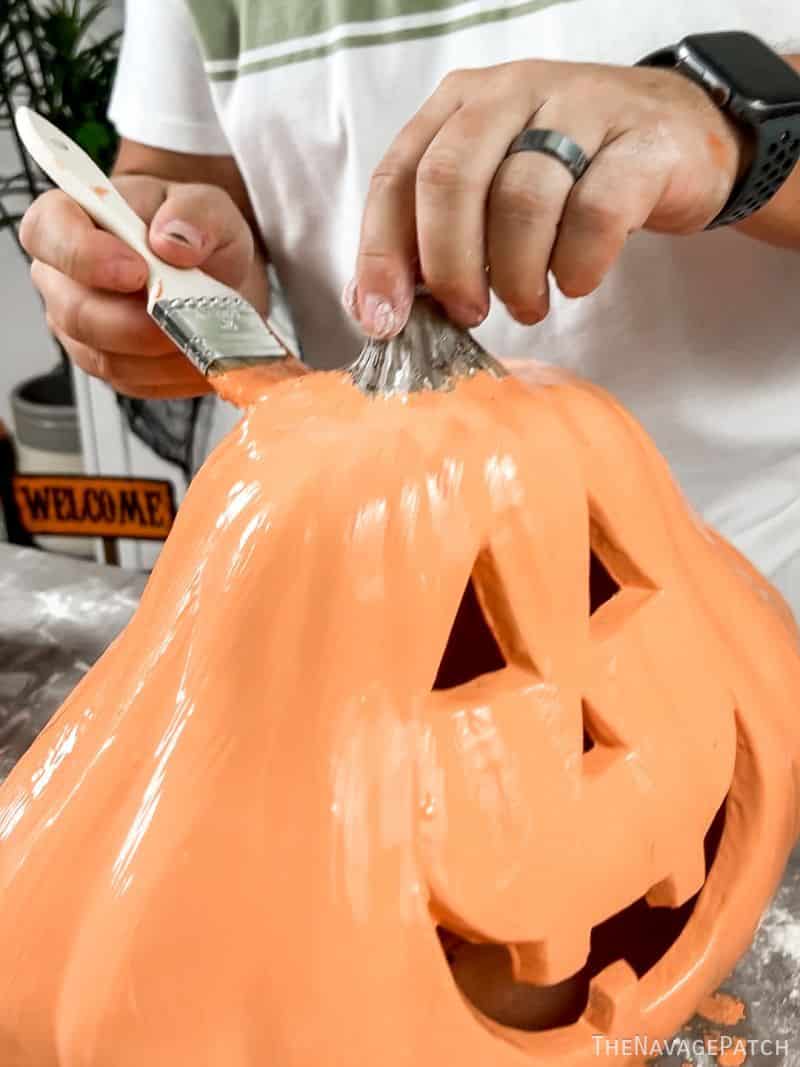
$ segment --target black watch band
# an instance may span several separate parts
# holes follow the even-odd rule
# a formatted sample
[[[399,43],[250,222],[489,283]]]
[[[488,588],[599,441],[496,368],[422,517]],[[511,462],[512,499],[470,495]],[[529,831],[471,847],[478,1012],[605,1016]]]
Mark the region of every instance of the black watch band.
[[[789,176],[800,157],[800,116],[786,116],[768,121],[756,127],[748,127],[754,131],[756,142],[752,162],[747,172],[734,187],[727,202],[718,215],[708,224],[707,229],[740,222],[763,207],[777,192]]]
[[[800,113],[771,118],[756,123],[746,121],[723,107],[731,119],[753,135],[754,149],[751,165],[745,175],[736,183],[727,202],[717,216],[708,224],[707,229],[740,222],[762,208],[775,194],[787,179],[800,158]],[[673,69],[705,89],[716,103],[720,105],[717,92],[718,86],[699,69],[677,64],[675,49],[663,49],[640,60],[637,65]]]

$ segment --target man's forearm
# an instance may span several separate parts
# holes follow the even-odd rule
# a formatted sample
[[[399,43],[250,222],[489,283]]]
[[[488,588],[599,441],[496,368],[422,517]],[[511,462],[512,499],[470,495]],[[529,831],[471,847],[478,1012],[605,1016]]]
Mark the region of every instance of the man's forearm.
[[[800,249],[800,164],[798,164],[779,192],[759,211],[736,227],[739,231],[752,238],[783,247]],[[800,71],[800,55],[784,56],[791,65]]]

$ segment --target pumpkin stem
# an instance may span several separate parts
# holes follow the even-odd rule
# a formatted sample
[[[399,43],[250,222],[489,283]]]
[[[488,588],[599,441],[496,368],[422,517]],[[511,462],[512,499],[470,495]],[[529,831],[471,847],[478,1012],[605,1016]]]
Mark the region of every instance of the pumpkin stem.
[[[505,377],[508,373],[502,365],[486,352],[471,335],[448,320],[441,309],[429,295],[418,295],[405,328],[398,336],[387,340],[368,339],[359,356],[347,370],[353,382],[364,393],[405,394],[424,390],[441,391],[452,389],[458,380],[484,371],[497,378]]]

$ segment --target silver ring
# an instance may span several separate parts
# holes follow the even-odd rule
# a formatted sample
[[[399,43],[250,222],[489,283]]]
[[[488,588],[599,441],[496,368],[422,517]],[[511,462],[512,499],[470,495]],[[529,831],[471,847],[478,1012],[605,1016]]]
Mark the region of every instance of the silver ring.
[[[554,130],[540,129],[526,129],[512,142],[507,155],[525,151],[539,152],[553,157],[565,166],[576,182],[583,176],[590,164],[590,160],[578,144],[569,137]]]

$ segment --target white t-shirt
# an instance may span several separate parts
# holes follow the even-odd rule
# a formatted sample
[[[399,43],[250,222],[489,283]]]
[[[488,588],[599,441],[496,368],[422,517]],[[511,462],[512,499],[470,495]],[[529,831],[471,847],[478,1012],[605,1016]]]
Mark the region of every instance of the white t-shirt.
[[[340,306],[340,291],[352,275],[361,214],[371,171],[397,132],[451,69],[535,57],[630,64],[649,51],[694,32],[739,28],[754,31],[784,53],[800,52],[800,4],[793,0],[556,0],[131,0],[111,116],[122,134],[138,142],[184,152],[231,154],[236,157],[293,316],[307,362],[316,367],[342,366],[357,354],[360,337]],[[800,616],[800,256],[724,230],[680,238],[638,233],[597,294],[572,302],[553,292],[552,310],[544,323],[527,329],[513,323],[498,302],[477,336],[499,356],[530,356],[564,365],[609,389],[637,415],[655,439],[694,505],[777,582]]]

